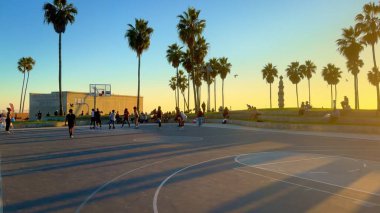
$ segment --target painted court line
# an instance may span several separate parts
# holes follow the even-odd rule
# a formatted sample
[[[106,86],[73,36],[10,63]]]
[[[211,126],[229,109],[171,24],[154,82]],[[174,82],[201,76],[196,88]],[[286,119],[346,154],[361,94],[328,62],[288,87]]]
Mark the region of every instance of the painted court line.
[[[374,203],[362,200],[347,196],[343,195],[341,195],[324,190],[319,189],[303,185],[290,182],[278,179],[260,174],[252,172],[239,169],[235,168],[234,170],[236,170],[242,172],[251,174],[269,179],[284,183],[300,187],[305,188],[309,190],[313,190],[316,191],[321,192],[335,196],[341,197],[347,199],[354,201],[359,204],[366,204],[368,205],[364,205],[368,207],[375,206],[380,206],[379,204]]]
[[[285,175],[302,179],[328,185],[344,189],[348,189],[354,191],[372,195],[376,196],[380,196],[380,194],[378,193],[374,193],[362,190],[349,187],[347,187],[335,184],[329,183],[322,181],[312,179],[298,176],[293,174],[290,174],[285,172],[281,172],[274,170],[262,167],[254,166],[244,163],[241,162],[237,159],[241,156],[236,156],[235,158],[235,162],[240,164],[243,165],[253,168],[261,169],[267,171]],[[340,157],[338,156],[332,156],[335,157]]]
[[[153,202],[153,211],[154,213],[158,213],[157,200],[158,202],[158,196],[160,192],[160,191],[167,181],[168,181],[177,174],[186,170],[193,167],[217,160],[234,157],[238,155],[227,155],[229,156],[225,156],[212,159],[204,161],[194,164],[190,165],[179,170],[173,173],[169,176],[163,181],[161,183],[157,189],[154,195]]]
[[[86,198],[76,210],[76,211],[74,212],[79,213],[81,210],[88,202],[90,200],[94,197],[93,196],[106,187],[120,178],[136,171],[150,166],[168,161],[173,159],[177,157],[172,157],[174,158],[171,158],[159,161],[156,161],[152,163],[146,164],[142,166],[128,171],[120,175],[105,183],[98,188]]]
[[[336,156],[324,156],[326,157],[322,157],[310,158],[302,159],[294,160],[284,161],[269,163],[262,164],[258,164],[254,166],[250,166],[252,167],[256,167],[270,165],[282,164],[286,163],[290,163],[304,161],[313,160],[320,159],[329,158],[333,158]],[[235,161],[237,161],[239,160],[235,158]],[[239,157],[241,156],[236,156]]]

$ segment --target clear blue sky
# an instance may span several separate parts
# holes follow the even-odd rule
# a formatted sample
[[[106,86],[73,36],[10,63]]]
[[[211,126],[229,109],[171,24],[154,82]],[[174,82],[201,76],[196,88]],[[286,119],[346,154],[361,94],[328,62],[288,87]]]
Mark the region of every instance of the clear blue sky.
[[[191,6],[201,10],[201,18],[206,19],[207,25],[204,35],[210,44],[210,50],[207,58],[227,56],[233,65],[232,74],[240,74],[235,80],[231,74],[226,81],[226,103],[234,108],[244,108],[246,102],[261,107],[267,107],[269,89],[262,79],[260,70],[266,63],[271,62],[278,66],[280,74],[284,74],[284,70],[291,61],[311,59],[318,65],[319,70],[328,63],[334,63],[341,67],[349,83],[341,84],[342,90],[348,89],[347,95],[353,97],[351,77],[345,69],[344,59],[336,51],[335,40],[339,38],[342,28],[354,24],[354,17],[368,0],[223,0],[191,1],[165,0],[155,1],[105,0],[71,0],[79,11],[74,24],[68,27],[62,41],[63,79],[63,90],[78,91],[88,91],[88,83],[112,83],[113,93],[135,95],[137,90],[137,59],[135,53],[130,50],[124,37],[128,23],[133,23],[135,18],[145,18],[154,30],[150,49],[142,56],[142,94],[145,98],[145,109],[149,110],[159,104],[169,108],[174,103],[173,94],[168,85],[169,78],[174,74],[174,70],[166,61],[165,54],[168,45],[179,41],[176,26],[178,22],[177,16]],[[1,0],[0,5],[0,70],[2,82],[0,86],[0,109],[5,108],[8,103],[12,102],[18,105],[22,81],[22,76],[17,70],[17,59],[26,56],[32,56],[36,61],[36,67],[32,70],[28,92],[40,93],[58,90],[58,36],[51,25],[44,24],[42,7],[46,0]],[[370,63],[368,49],[363,54],[366,66],[361,75],[361,85],[368,90],[371,97],[367,108],[375,107],[373,99],[375,90],[366,83],[365,74]],[[287,80],[286,85],[286,107],[295,106],[293,86]],[[322,81],[318,70],[314,85],[323,88],[326,94],[320,97],[329,97],[329,88]],[[314,100],[318,106],[328,106],[328,100]],[[252,98],[247,90],[240,93],[242,89],[251,90]],[[320,92],[316,91],[312,94],[317,98]],[[307,98],[306,91],[300,98]],[[276,106],[277,94],[273,100]],[[304,81],[301,88],[306,87]],[[237,92],[242,95],[236,97]],[[206,94],[206,88],[202,94]]]

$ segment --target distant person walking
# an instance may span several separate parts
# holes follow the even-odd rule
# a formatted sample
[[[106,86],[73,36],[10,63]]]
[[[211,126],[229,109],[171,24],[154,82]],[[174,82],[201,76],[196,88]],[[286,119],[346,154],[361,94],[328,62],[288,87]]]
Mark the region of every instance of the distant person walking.
[[[111,123],[113,126],[112,128],[115,129],[115,123],[116,119],[115,110],[112,110],[112,111],[109,116],[109,129],[111,129]]]
[[[202,110],[199,110],[197,116],[197,122],[199,127],[202,125],[204,117],[204,112],[203,114]]]
[[[75,137],[73,136],[74,128],[76,120],[76,117],[74,113],[73,115],[73,111],[72,109],[69,110],[69,114],[66,115],[65,123],[65,127],[67,122],[69,128],[69,132],[70,138],[71,138]]]
[[[135,128],[138,128],[139,126],[139,114],[136,107],[132,108],[134,109],[134,120]]]
[[[11,108],[7,108],[7,112],[5,122],[6,122],[5,131],[9,134],[10,134],[10,130],[8,129],[10,129],[11,121]]]
[[[96,122],[95,113],[95,109],[92,109],[91,114],[90,129],[95,129]]]
[[[125,108],[124,113],[122,124],[121,128],[123,128],[126,121],[128,123],[128,127],[130,127],[129,116],[129,112],[127,108]]]
[[[161,127],[162,117],[162,111],[160,106],[159,105],[156,115],[156,119],[158,123],[158,126]]]

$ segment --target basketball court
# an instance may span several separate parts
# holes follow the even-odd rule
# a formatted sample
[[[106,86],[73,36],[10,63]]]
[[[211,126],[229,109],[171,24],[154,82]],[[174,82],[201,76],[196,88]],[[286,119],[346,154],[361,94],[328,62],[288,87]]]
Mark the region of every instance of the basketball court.
[[[345,134],[281,131],[249,128],[229,125],[207,124],[201,127],[188,125],[183,129],[178,129],[175,124],[165,124],[160,128],[153,124],[148,124],[136,129],[119,127],[115,130],[101,129],[91,130],[87,127],[77,127],[74,139],[69,139],[66,128],[25,129],[16,131],[11,135],[0,134],[2,190],[2,200],[4,212],[175,212],[380,212],[380,137],[372,135]]]

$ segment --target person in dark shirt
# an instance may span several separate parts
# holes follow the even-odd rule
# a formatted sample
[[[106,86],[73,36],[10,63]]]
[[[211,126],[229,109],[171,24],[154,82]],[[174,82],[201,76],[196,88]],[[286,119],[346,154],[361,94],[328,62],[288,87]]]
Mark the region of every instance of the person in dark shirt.
[[[123,119],[121,128],[123,128],[125,123],[126,122],[127,122],[129,127],[130,127],[129,116],[129,112],[127,108],[125,108],[124,113],[124,118]]]
[[[162,113],[161,107],[159,105],[156,115],[156,117],[159,127],[161,127]]]
[[[7,108],[8,113],[7,111],[5,122],[6,120],[6,126],[5,131],[8,133],[10,133],[9,128],[10,130],[11,118],[11,108]]]
[[[75,124],[76,117],[74,113],[73,115],[73,111],[72,109],[69,110],[69,114],[66,115],[65,123],[65,127],[67,122],[69,129],[70,138],[73,138],[73,132]]]

